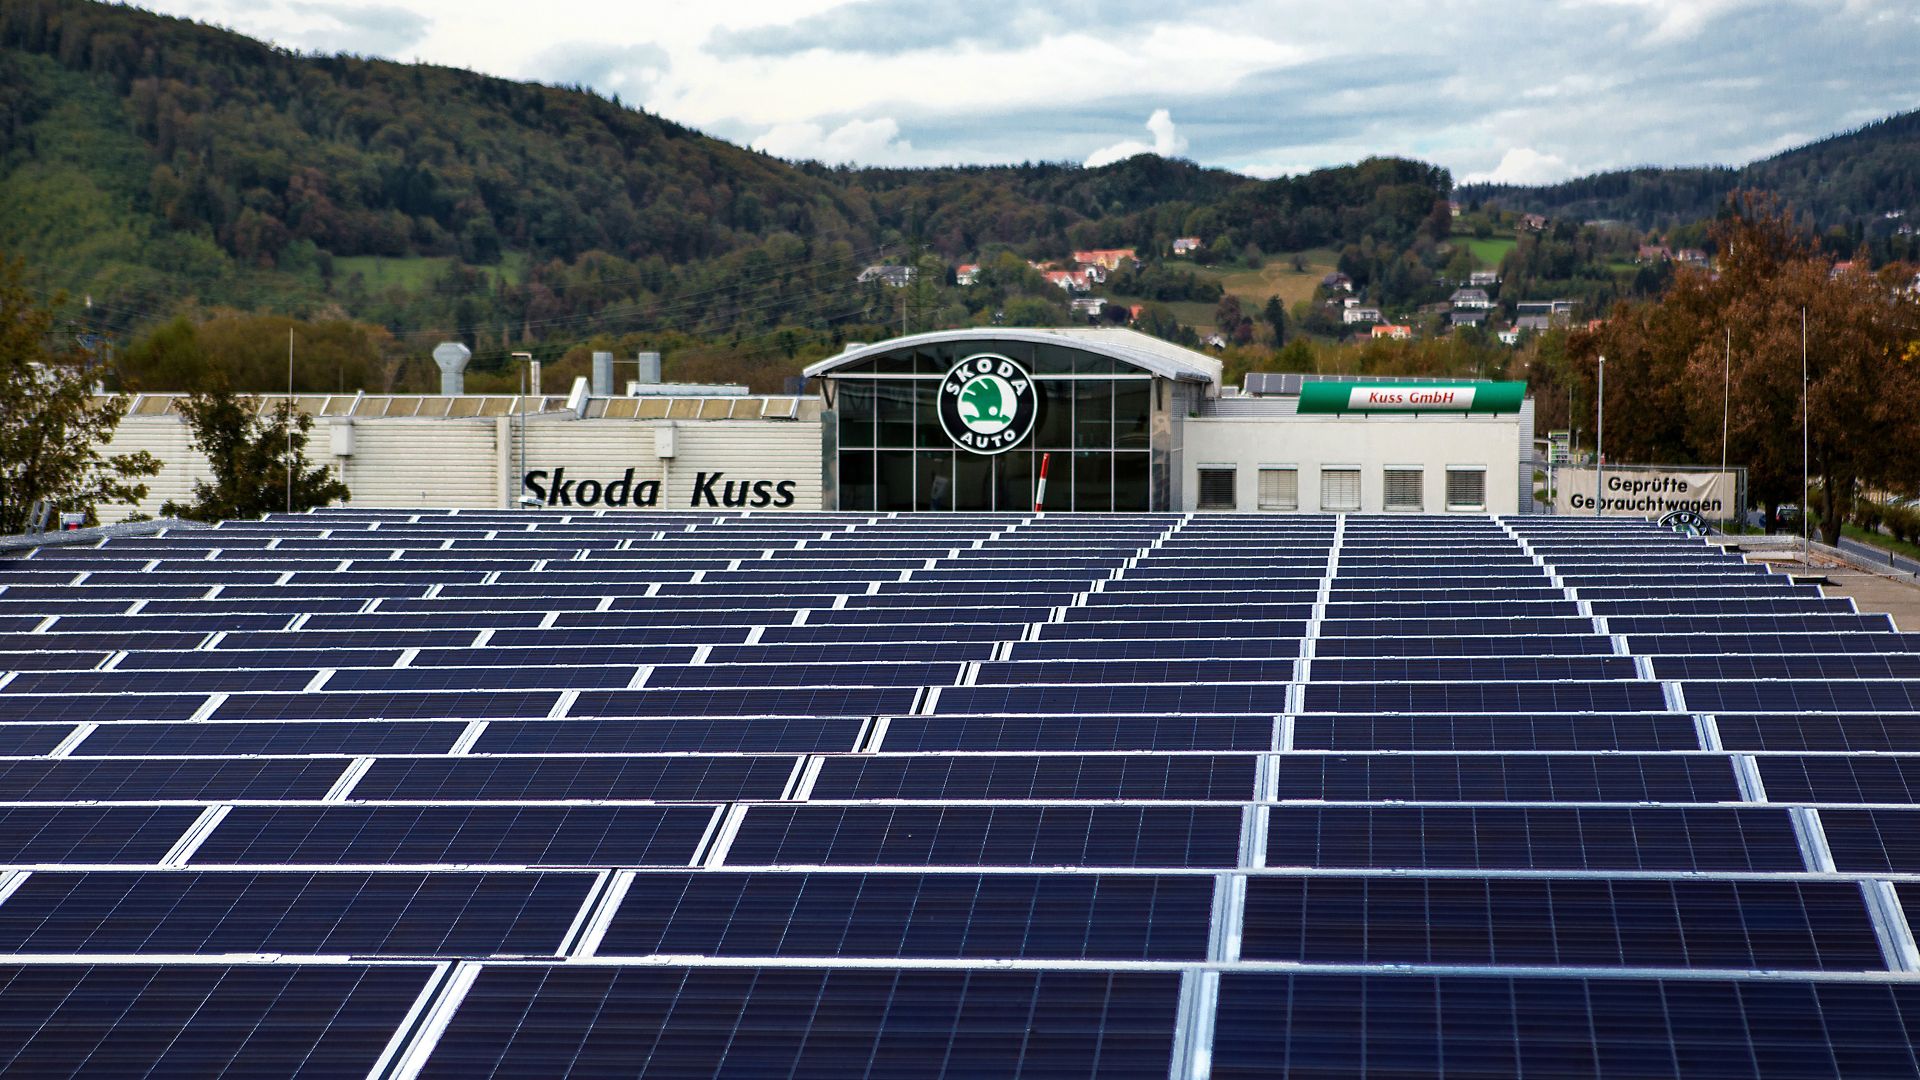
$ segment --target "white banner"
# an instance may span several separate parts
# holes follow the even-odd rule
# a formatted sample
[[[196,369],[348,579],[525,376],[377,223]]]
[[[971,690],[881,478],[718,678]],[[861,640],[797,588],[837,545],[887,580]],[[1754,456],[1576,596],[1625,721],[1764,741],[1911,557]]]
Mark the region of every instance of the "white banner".
[[[1600,512],[1605,516],[1657,518],[1675,510],[1692,510],[1709,520],[1732,518],[1737,514],[1738,473],[1713,469],[1609,469],[1605,470],[1605,496]],[[1555,513],[1565,515],[1591,515],[1595,513],[1596,470],[1592,468],[1560,468],[1555,470],[1556,498]]]
[[[1471,386],[1432,387],[1416,385],[1356,386],[1349,392],[1349,409],[1356,412],[1377,411],[1466,411],[1471,408],[1475,397],[1475,388]]]

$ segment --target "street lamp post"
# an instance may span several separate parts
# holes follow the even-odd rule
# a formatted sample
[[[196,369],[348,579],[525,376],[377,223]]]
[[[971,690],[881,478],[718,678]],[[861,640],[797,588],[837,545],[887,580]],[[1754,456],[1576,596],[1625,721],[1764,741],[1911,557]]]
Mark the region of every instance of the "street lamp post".
[[[1596,450],[1596,478],[1595,517],[1602,516],[1602,506],[1604,499],[1604,372],[1605,358],[1602,354],[1598,359],[1597,415]]]

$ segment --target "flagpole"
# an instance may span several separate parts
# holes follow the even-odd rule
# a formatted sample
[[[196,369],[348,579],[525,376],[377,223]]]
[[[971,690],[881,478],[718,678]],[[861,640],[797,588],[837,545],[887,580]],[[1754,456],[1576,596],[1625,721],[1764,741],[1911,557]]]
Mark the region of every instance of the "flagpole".
[[[1720,473],[1724,480],[1727,468],[1730,401],[1730,378],[1731,330],[1729,325],[1726,329],[1726,343],[1725,362],[1723,370],[1723,415],[1722,452],[1720,464]],[[1735,505],[1733,509],[1735,513],[1744,513],[1744,506]],[[1737,484],[1735,490],[1732,494],[1737,495]]]
[[[1801,508],[1803,543],[1802,547],[1803,563],[1807,561],[1810,544],[1810,507],[1809,503],[1810,479],[1809,393],[1807,311],[1803,304],[1802,315],[1802,405],[1803,435],[1803,492]]]

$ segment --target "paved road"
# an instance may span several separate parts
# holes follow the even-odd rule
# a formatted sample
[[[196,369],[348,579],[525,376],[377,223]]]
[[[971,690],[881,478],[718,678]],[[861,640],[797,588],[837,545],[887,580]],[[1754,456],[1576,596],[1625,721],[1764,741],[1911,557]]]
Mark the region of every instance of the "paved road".
[[[1880,548],[1855,540],[1842,537],[1839,542],[1839,547],[1850,553],[1861,557],[1873,565],[1885,565],[1904,573],[1920,575],[1920,564],[1907,557],[1892,554]]]

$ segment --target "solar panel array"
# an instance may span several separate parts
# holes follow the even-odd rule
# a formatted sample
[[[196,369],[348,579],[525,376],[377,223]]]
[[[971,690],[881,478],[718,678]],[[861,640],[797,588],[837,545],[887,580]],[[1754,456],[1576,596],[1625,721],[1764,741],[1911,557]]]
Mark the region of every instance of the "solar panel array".
[[[1544,518],[436,513],[342,510],[38,551],[0,576],[0,1068],[23,1074],[236,1074],[1044,1077],[1335,1075],[1915,1076],[1920,962],[1904,906],[1920,899],[1920,636],[1713,548],[1635,523]]]

